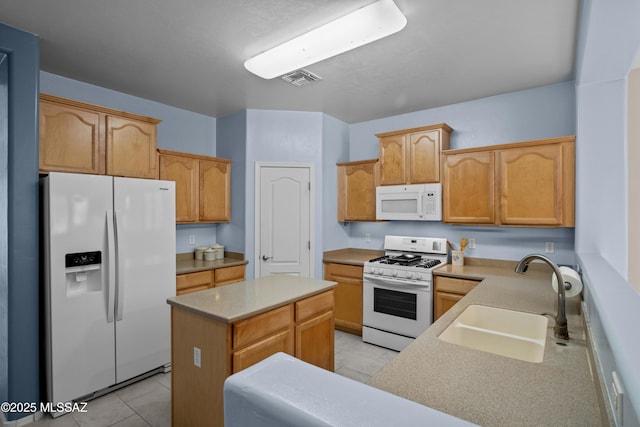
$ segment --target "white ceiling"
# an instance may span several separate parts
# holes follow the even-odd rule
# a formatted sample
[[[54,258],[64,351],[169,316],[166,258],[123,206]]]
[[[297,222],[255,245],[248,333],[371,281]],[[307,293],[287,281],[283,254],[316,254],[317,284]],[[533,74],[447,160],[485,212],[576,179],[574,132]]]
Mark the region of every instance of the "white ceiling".
[[[273,109],[323,112],[348,123],[365,121],[573,79],[580,0],[394,0],[409,20],[405,29],[385,39],[306,68],[325,80],[302,87],[291,86],[280,79],[264,80],[244,70],[243,62],[251,56],[367,4],[373,0],[0,0],[0,22],[38,34],[41,39],[41,70],[214,117],[220,117],[245,109]]]

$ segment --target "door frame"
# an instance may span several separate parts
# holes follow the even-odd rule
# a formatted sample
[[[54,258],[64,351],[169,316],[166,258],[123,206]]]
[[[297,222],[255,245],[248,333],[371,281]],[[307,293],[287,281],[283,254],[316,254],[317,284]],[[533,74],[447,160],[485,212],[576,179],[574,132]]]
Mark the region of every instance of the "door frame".
[[[260,224],[261,190],[261,174],[262,168],[303,168],[309,170],[310,185],[309,228],[310,249],[309,254],[309,277],[313,279],[315,272],[314,266],[315,254],[315,241],[314,230],[315,226],[314,217],[315,182],[314,167],[313,163],[275,162],[259,162],[255,162],[254,205],[254,275],[256,278],[261,277],[261,264],[260,260],[261,244],[260,236],[261,234]]]

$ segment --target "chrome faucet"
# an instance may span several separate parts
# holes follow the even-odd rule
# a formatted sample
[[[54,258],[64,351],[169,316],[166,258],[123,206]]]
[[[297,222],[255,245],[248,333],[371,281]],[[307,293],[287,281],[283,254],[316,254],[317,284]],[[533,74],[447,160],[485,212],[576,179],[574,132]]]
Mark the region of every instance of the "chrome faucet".
[[[561,272],[558,266],[548,258],[542,255],[536,254],[531,254],[525,256],[520,260],[515,268],[515,273],[523,274],[526,272],[531,261],[538,259],[548,264],[553,270],[557,280],[558,297],[557,302],[557,315],[555,316],[554,337],[562,339],[569,340],[569,336],[566,315],[565,293],[564,280]]]

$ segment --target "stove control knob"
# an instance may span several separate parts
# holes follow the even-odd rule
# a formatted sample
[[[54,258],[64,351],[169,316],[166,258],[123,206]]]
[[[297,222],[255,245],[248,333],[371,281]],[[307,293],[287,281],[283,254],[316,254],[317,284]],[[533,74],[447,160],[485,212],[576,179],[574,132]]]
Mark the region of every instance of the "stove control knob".
[[[383,270],[379,269],[376,269],[374,272],[374,274],[381,275],[383,274]]]
[[[419,281],[424,279],[424,276],[421,274],[416,274],[416,280],[418,280]]]
[[[394,270],[393,272],[392,270],[390,275],[393,277],[397,277],[398,276],[398,272]]]
[[[415,274],[413,273],[408,273],[407,276],[408,279],[413,279],[415,278]]]

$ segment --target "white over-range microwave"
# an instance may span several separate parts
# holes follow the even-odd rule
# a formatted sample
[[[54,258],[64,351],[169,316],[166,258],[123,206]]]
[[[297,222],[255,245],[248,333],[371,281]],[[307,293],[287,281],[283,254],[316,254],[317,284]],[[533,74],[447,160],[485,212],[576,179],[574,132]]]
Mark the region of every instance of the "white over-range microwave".
[[[376,220],[404,220],[427,221],[442,221],[442,188],[440,183],[431,183],[429,184],[414,184],[404,185],[382,186],[376,187]]]

